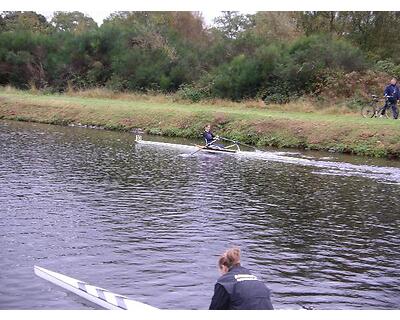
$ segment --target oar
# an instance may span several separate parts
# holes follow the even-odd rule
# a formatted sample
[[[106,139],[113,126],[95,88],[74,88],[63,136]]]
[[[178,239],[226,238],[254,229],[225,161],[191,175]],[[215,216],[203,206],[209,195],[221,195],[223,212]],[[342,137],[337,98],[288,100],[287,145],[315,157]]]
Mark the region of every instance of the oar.
[[[242,145],[247,147],[252,148],[256,151],[261,151],[256,148],[256,147],[246,144],[236,141],[228,139],[223,137],[219,137],[220,139],[228,141],[233,143]]]
[[[194,155],[195,154],[205,148],[206,148],[218,140],[216,139],[215,139],[209,143],[207,143],[204,147],[200,148],[189,155],[190,156]]]

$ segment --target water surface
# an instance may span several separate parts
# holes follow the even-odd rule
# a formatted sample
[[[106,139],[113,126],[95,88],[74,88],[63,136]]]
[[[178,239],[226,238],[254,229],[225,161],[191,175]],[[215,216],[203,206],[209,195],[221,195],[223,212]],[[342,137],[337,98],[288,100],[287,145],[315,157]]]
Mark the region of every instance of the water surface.
[[[132,134],[24,123],[0,121],[0,309],[81,309],[94,308],[83,300],[33,275],[34,264],[77,278],[163,309],[207,309],[218,274],[216,267],[217,256],[231,245],[241,246],[243,253],[243,265],[249,268],[271,288],[274,308],[298,308],[300,304],[320,309],[400,309],[400,211],[399,206],[400,162],[316,153],[284,153],[275,150],[237,155],[207,155],[198,153],[189,158],[190,148],[135,145]],[[156,139],[171,142],[195,143],[176,139]]]

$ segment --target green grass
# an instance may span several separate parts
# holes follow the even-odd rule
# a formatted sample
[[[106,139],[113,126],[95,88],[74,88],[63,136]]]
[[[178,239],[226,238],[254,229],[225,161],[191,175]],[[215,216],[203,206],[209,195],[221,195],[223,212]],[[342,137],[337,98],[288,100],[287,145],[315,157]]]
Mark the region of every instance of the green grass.
[[[319,113],[291,112],[286,112],[266,109],[262,110],[256,109],[244,109],[241,107],[230,107],[200,104],[165,103],[146,101],[129,101],[123,100],[74,97],[63,95],[34,95],[27,92],[9,93],[0,91],[0,97],[5,97],[22,103],[29,99],[34,104],[42,105],[43,104],[50,105],[54,107],[60,107],[60,104],[69,105],[77,105],[95,112],[110,112],[128,116],[132,114],[133,110],[138,111],[174,111],[186,113],[195,112],[214,112],[228,113],[233,116],[237,116],[243,119],[266,118],[275,118],[293,120],[302,120],[323,121],[362,124],[370,124],[374,126],[387,126],[398,127],[398,123],[390,119],[365,119],[357,114],[336,115]],[[105,109],[113,109],[111,110],[103,110]]]
[[[224,105],[199,103],[195,104],[171,101],[167,99],[131,97],[132,99],[99,98],[63,95],[45,95],[13,90],[0,89],[0,118],[7,119],[39,122],[66,125],[72,123],[77,123],[100,126],[114,130],[129,130],[135,128],[141,128],[150,133],[172,136],[197,137],[201,134],[202,128],[206,123],[211,123],[219,134],[259,146],[268,146],[302,148],[321,150],[334,150],[341,152],[380,157],[400,157],[400,122],[389,119],[365,119],[356,114],[328,114],[321,112],[294,112],[262,108],[250,108],[241,104]]]

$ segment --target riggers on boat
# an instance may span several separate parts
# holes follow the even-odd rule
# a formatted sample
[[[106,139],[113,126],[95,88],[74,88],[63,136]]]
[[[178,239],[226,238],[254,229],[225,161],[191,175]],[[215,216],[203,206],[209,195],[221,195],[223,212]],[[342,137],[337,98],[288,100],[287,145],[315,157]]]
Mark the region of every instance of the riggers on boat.
[[[53,271],[48,270],[42,267],[34,266],[34,273],[41,278],[72,292],[93,303],[106,309],[115,310],[124,310],[147,311],[156,310],[158,309],[149,305],[133,300],[121,295],[113,293],[105,289],[88,284],[84,282]]]

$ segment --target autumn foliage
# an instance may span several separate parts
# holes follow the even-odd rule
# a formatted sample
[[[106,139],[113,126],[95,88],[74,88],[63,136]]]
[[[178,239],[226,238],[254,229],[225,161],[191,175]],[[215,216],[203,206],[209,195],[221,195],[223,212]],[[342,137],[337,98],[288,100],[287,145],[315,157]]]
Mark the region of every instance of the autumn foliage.
[[[34,12],[2,12],[0,16],[0,85],[9,85],[22,89],[36,89],[52,92],[97,88],[105,88],[118,92],[144,92],[175,93],[181,97],[192,101],[221,98],[239,101],[246,99],[261,99],[267,103],[286,103],[303,96],[334,99],[368,99],[368,95],[380,90],[389,75],[400,74],[398,51],[399,41],[385,41],[388,35],[398,35],[400,16],[395,12],[258,12],[252,15],[244,15],[237,12],[223,12],[214,22],[213,26],[206,26],[200,12],[113,12],[100,27],[91,17],[79,12],[55,12],[50,19]]]

